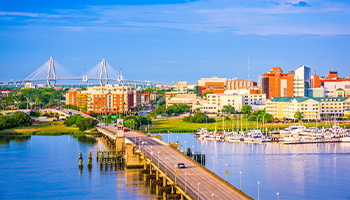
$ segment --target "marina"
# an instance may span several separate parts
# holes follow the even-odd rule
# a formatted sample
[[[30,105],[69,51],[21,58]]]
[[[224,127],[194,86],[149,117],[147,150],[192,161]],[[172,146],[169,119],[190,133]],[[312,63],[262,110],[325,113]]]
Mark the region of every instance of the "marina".
[[[241,131],[241,132],[228,131],[230,130],[220,132],[218,131],[208,132],[206,128],[200,128],[194,135],[195,138],[200,141],[209,140],[213,140],[217,142],[250,142],[255,143],[276,142],[284,144],[299,144],[322,143],[331,143],[350,142],[350,130],[340,126],[335,123],[332,128],[318,128],[314,127],[306,128],[305,126],[298,124],[293,125],[278,132],[267,132],[263,133],[260,129],[253,129],[246,132]]]

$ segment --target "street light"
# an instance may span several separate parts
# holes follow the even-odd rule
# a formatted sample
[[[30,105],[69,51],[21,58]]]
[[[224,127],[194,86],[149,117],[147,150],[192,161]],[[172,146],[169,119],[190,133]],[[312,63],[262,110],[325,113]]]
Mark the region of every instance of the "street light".
[[[240,191],[241,189],[241,178],[242,172],[240,170]]]
[[[168,133],[168,145],[170,143],[169,136],[169,130]]]
[[[259,190],[260,182],[258,182],[258,200],[261,198],[259,198],[260,194],[259,196]]]
[[[277,199],[279,200],[279,192],[277,192]]]
[[[226,178],[226,182],[227,180],[227,174],[228,176],[227,167],[227,163],[226,165],[226,174],[225,172]]]
[[[214,199],[214,194],[212,194],[212,200]]]
[[[199,200],[200,197],[199,196],[200,192],[199,194],[199,189],[200,183],[198,183],[198,200]]]
[[[185,143],[185,150],[187,153],[186,144],[186,140]]]

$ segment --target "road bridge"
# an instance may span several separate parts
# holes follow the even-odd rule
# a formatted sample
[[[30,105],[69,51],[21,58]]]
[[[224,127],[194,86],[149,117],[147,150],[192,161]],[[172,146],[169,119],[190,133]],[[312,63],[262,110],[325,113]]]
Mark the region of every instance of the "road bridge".
[[[124,137],[134,143],[145,155],[144,160],[145,158],[150,165],[150,171],[155,170],[162,174],[166,177],[169,184],[177,190],[178,190],[180,194],[188,199],[253,199],[243,192],[222,179],[184,154],[160,140],[149,136],[146,134],[135,131],[130,131],[128,132],[124,132]],[[100,128],[104,129],[104,133],[107,130],[109,135],[115,135],[116,131],[116,127],[109,125],[111,126],[101,126]],[[178,163],[185,163],[186,168],[179,169],[176,167]],[[175,170],[177,175],[175,179]]]

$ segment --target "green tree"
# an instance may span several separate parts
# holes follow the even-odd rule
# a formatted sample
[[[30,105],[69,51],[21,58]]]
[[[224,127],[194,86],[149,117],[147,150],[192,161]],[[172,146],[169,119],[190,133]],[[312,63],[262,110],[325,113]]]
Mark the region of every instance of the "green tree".
[[[250,105],[243,105],[241,111],[242,113],[247,114],[249,115],[252,111],[252,106]]]
[[[85,118],[81,119],[81,120],[77,122],[77,125],[80,131],[83,131],[88,130],[93,128],[97,125],[98,121],[92,118]]]
[[[65,119],[64,124],[67,126],[71,126],[75,124],[78,124],[80,120],[81,122],[81,120],[85,118],[83,116],[78,114],[73,114],[75,115],[72,115],[66,118],[66,121]]]
[[[299,111],[297,111],[294,116],[295,119],[299,121],[302,120],[303,116],[301,112]]]
[[[32,121],[30,116],[23,112],[19,111],[18,111],[14,113],[9,117],[15,120],[19,126],[28,126],[32,125]]]
[[[230,105],[227,105],[223,106],[222,112],[225,113],[230,114],[234,114],[235,110],[236,109],[232,106]]]

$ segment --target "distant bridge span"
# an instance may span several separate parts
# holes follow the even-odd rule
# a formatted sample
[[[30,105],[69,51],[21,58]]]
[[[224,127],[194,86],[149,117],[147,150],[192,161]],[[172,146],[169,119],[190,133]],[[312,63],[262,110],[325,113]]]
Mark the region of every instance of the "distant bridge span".
[[[51,57],[49,61],[48,61],[26,78],[18,80],[0,81],[0,85],[4,86],[5,85],[10,86],[10,85],[18,87],[18,83],[21,85],[25,83],[36,82],[40,82],[45,81],[48,86],[55,86],[57,81],[61,81],[76,80],[81,81],[86,83],[91,80],[92,81],[99,81],[100,85],[103,85],[103,81],[106,85],[110,81],[114,81],[120,84],[132,85],[131,84],[153,85],[157,84],[163,87],[168,87],[172,85],[172,84],[154,81],[143,81],[131,80],[123,79],[120,69],[118,73],[111,65],[109,65],[104,59],[98,64],[87,72],[87,75],[84,70],[84,75],[81,77],[76,77],[66,69],[59,64]]]

